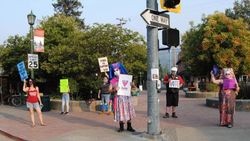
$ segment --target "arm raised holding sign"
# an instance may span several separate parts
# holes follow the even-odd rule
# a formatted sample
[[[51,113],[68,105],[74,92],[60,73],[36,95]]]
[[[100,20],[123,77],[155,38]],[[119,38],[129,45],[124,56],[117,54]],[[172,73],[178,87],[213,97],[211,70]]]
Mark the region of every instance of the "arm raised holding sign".
[[[28,109],[29,109],[31,121],[32,121],[32,125],[30,126],[35,127],[34,110],[35,109],[38,114],[40,122],[41,127],[42,126],[46,126],[45,125],[43,121],[43,118],[41,110],[40,105],[42,105],[42,103],[39,92],[39,88],[38,87],[33,79],[29,79],[28,84],[28,86],[25,80],[24,81],[23,87],[23,91],[27,93],[28,95],[26,103]]]

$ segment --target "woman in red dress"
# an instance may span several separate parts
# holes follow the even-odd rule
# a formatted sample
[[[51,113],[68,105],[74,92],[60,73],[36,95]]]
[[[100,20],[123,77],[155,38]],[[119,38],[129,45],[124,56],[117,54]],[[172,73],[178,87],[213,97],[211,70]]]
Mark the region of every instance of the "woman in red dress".
[[[27,87],[26,80],[24,80],[23,91],[27,93],[28,96],[27,97],[26,103],[27,107],[29,110],[32,123],[31,127],[35,127],[34,110],[35,109],[38,114],[40,122],[41,127],[42,126],[46,126],[45,125],[43,121],[43,118],[40,106],[42,105],[42,103],[39,92],[39,88],[35,85],[35,82],[31,79],[29,79],[29,83]]]

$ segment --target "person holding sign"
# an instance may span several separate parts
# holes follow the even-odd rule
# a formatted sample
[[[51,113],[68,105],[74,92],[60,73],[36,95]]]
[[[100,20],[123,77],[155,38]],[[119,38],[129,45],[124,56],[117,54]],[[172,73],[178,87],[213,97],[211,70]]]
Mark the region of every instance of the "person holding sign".
[[[219,95],[219,107],[220,117],[220,121],[219,125],[222,126],[227,126],[228,128],[232,128],[233,126],[233,120],[235,108],[235,102],[236,96],[240,89],[235,76],[232,68],[224,68],[222,72],[222,77],[218,79],[215,78],[215,75],[214,71],[211,71],[211,81],[214,83],[219,85],[220,86]]]
[[[178,118],[176,114],[176,107],[178,106],[179,98],[179,88],[183,85],[184,81],[183,81],[182,77],[177,75],[177,69],[176,67],[172,67],[171,70],[171,74],[164,77],[164,84],[166,84],[166,112],[163,118],[169,118],[169,113],[172,108],[172,117],[174,118]]]
[[[114,94],[113,104],[114,116],[114,120],[119,122],[119,124],[120,128],[119,128],[118,132],[120,132],[124,131],[124,123],[127,122],[127,131],[134,132],[135,132],[131,125],[131,120],[134,116],[135,118],[135,112],[131,99],[131,90],[132,76],[130,75],[126,75],[124,74],[128,74],[127,71],[124,66],[120,63],[115,63],[110,65],[109,73],[110,83],[112,86],[112,94]]]
[[[40,120],[40,124],[41,126],[45,126],[44,121],[43,123],[43,118],[40,106],[42,106],[43,105],[41,100],[39,92],[39,88],[36,85],[34,80],[30,79],[29,80],[28,85],[26,84],[26,80],[24,80],[23,89],[23,91],[27,93],[28,94],[26,103],[27,107],[29,110],[32,123],[31,127],[35,127],[34,110],[35,108]]]
[[[69,105],[70,99],[69,92],[70,92],[68,79],[60,79],[60,91],[62,94],[62,105],[61,114],[68,114],[69,112]],[[66,107],[66,113],[65,110],[65,105]]]

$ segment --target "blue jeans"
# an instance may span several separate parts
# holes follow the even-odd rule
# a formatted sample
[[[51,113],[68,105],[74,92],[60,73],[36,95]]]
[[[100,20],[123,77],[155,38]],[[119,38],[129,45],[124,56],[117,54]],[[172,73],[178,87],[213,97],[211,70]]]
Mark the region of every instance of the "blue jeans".
[[[106,104],[108,105],[110,100],[110,94],[102,94],[101,96],[101,100],[103,105]]]
[[[70,98],[69,97],[69,93],[63,93],[62,98],[62,112],[64,112],[64,108],[66,104],[66,112],[69,112],[69,102]]]

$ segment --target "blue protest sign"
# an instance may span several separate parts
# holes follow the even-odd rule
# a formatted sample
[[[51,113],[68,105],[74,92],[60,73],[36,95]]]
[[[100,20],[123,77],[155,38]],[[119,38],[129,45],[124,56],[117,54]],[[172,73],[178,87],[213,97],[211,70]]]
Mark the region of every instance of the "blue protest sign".
[[[214,75],[218,75],[219,73],[219,69],[217,65],[213,65],[213,67],[212,71]]]
[[[23,61],[19,63],[18,62],[17,67],[19,72],[20,78],[22,81],[23,81],[28,78],[28,76],[25,66],[24,61]]]

